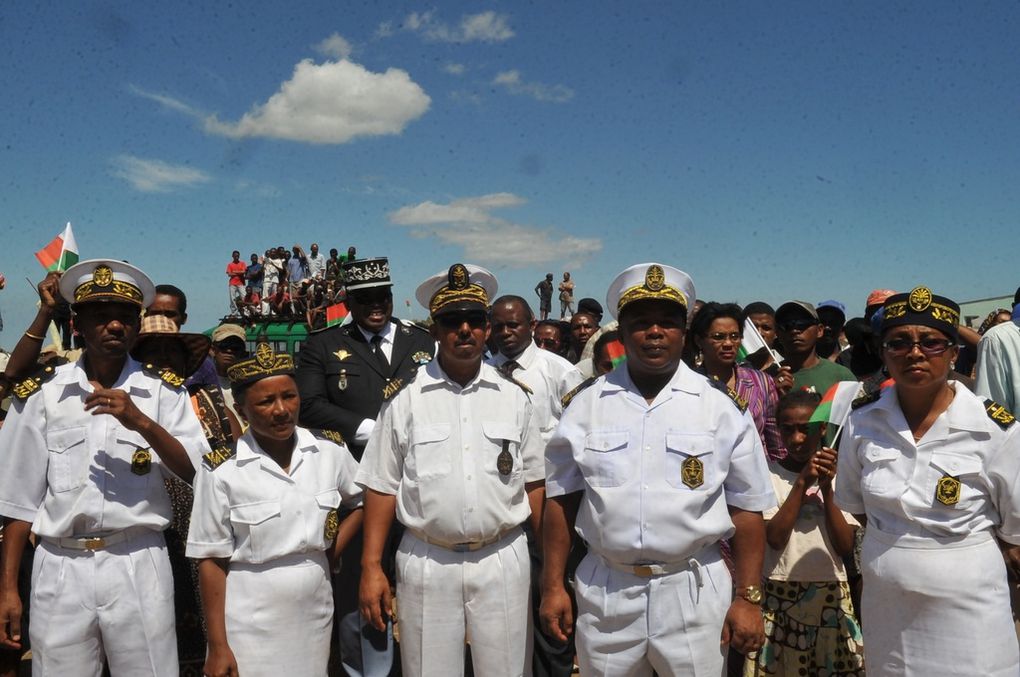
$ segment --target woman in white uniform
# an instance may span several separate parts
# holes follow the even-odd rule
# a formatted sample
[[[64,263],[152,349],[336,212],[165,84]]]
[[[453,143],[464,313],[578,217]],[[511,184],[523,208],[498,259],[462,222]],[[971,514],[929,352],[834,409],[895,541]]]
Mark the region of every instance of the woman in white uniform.
[[[895,385],[856,402],[840,446],[835,498],[844,510],[867,518],[862,554],[864,651],[868,677],[880,675],[948,675],[1017,676],[1020,672],[1020,656],[1010,608],[1004,553],[1013,566],[1020,541],[1020,485],[1020,442],[1014,417],[992,401],[983,401],[949,377],[957,351],[958,305],[920,286],[908,294],[891,295],[882,308],[882,356]]]
[[[336,433],[315,433],[295,426],[300,402],[293,376],[293,359],[287,354],[276,354],[263,343],[252,358],[238,362],[228,372],[239,413],[250,427],[233,448],[214,449],[195,478],[195,497],[187,548],[187,556],[199,559],[199,578],[208,635],[208,653],[204,672],[210,676],[326,676],[334,608],[329,575],[331,563],[361,525],[361,489],[353,483],[358,466]]]

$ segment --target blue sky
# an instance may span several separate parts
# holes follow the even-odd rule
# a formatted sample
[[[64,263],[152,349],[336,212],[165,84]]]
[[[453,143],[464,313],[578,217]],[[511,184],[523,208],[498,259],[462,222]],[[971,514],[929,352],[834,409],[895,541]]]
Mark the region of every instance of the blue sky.
[[[420,280],[458,260],[490,267],[506,292],[527,295],[545,272],[573,271],[580,295],[604,299],[607,283],[626,265],[655,259],[688,270],[705,300],[839,299],[858,315],[869,290],[880,286],[904,290],[921,283],[958,300],[1011,294],[1018,284],[1013,255],[1020,209],[1020,5],[1005,2],[437,3],[40,3],[15,0],[0,5],[0,81],[6,94],[0,110],[0,230],[4,239],[0,268],[9,281],[0,298],[5,325],[0,344],[10,349],[34,313],[32,288],[43,272],[31,255],[72,221],[82,256],[130,259],[159,282],[176,283],[190,295],[190,329],[205,329],[227,310],[225,265],[234,247],[246,255],[277,244],[347,248],[391,258],[398,314],[421,317],[412,293]]]

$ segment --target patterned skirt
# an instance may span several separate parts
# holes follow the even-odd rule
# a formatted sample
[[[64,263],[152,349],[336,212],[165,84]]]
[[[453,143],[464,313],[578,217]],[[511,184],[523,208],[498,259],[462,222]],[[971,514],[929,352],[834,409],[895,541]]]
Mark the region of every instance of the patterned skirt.
[[[763,609],[766,640],[761,650],[747,657],[744,667],[744,677],[758,677],[769,675],[824,677],[855,677],[865,675],[861,629],[854,612],[848,584],[842,581],[822,582],[802,582],[765,579]]]

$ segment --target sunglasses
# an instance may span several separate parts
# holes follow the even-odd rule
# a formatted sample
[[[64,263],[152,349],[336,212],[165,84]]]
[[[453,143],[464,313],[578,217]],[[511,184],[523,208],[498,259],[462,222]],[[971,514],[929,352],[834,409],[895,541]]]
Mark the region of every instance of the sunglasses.
[[[955,344],[952,340],[934,337],[926,337],[917,342],[907,338],[897,338],[886,341],[883,344],[884,349],[891,355],[897,357],[906,355],[913,351],[915,346],[919,348],[924,355],[929,356],[939,355],[945,352]]]
[[[804,319],[805,320],[797,320],[781,323],[777,325],[780,330],[788,332],[794,332],[798,333],[803,332],[810,328],[817,326],[819,324],[817,321]]]
[[[350,298],[360,305],[366,305],[378,302],[386,302],[392,299],[392,292],[386,288],[382,290],[376,290],[354,291],[349,294]]]
[[[469,312],[467,313],[449,313],[441,315],[435,319],[436,323],[444,329],[458,329],[466,323],[473,329],[484,328],[487,322],[487,315],[483,312]]]
[[[226,352],[236,354],[241,354],[246,352],[246,346],[240,342],[231,341],[223,343],[213,344],[216,349],[222,352]]]

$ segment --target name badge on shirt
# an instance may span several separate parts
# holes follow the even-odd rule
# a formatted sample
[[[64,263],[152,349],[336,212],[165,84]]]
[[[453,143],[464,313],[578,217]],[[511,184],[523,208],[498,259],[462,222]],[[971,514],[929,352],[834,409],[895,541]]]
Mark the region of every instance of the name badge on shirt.
[[[508,476],[512,472],[513,466],[513,459],[509,451],[510,441],[504,439],[502,443],[502,450],[497,457],[496,462],[498,472],[503,476]]]
[[[131,467],[132,472],[137,475],[145,475],[149,473],[151,469],[151,453],[149,449],[138,449],[133,453]]]
[[[961,488],[961,483],[957,478],[946,475],[939,479],[936,488],[935,498],[941,503],[948,506],[957,504],[960,498]]]
[[[326,541],[332,541],[337,535],[339,528],[339,524],[338,513],[336,509],[332,509],[327,514],[324,526],[324,536]]]
[[[704,466],[698,457],[688,457],[681,465],[681,479],[684,484],[692,489],[700,487],[704,482]]]

